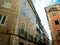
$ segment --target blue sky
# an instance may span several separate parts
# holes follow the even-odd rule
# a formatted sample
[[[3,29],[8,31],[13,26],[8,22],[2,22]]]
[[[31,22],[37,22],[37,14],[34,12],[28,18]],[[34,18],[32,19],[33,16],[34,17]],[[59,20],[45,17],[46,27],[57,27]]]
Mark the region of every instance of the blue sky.
[[[37,12],[41,20],[41,22],[45,28],[45,29],[49,36],[49,39],[51,39],[51,36],[50,33],[51,35],[48,23],[46,16],[45,9],[44,8],[51,5],[58,3],[60,3],[60,0],[32,0],[35,6]]]
[[[60,4],[60,0],[55,1]]]

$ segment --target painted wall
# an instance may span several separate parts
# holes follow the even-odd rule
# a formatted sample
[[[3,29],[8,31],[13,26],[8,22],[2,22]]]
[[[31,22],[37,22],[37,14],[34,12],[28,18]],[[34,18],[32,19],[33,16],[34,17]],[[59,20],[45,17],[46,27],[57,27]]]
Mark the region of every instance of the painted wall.
[[[54,39],[52,39],[54,41],[55,45],[60,45],[60,41],[59,40],[60,40],[60,38],[59,35],[60,33],[58,35],[58,29],[60,31],[60,10],[59,7],[60,7],[60,5],[56,4],[56,5],[52,5],[52,6],[46,7],[46,13],[49,21],[48,21],[52,30],[51,31],[53,32],[54,35]],[[57,25],[55,24],[55,20],[58,20],[59,24],[58,24]],[[50,10],[51,8],[55,8],[54,12],[53,9],[52,10]],[[49,10],[50,10],[50,11]],[[50,12],[51,11],[51,12]],[[57,22],[56,22],[57,23]]]

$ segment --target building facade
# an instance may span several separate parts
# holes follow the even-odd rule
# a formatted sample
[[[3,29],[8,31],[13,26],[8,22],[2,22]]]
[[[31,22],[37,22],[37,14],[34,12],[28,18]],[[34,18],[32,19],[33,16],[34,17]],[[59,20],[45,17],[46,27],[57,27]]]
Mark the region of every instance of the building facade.
[[[45,8],[46,13],[47,15],[46,14],[50,28],[52,37],[52,45],[60,45],[60,4],[54,4],[56,5],[49,6]]]
[[[37,21],[36,14],[33,12],[36,12],[34,6],[32,2],[32,0],[2,0],[4,1],[0,1],[0,45],[38,45],[39,44],[40,36],[40,35],[36,29],[36,19]]]
[[[20,5],[21,1],[19,0],[15,1],[17,0],[2,0],[4,1],[0,1],[1,2],[0,5],[0,45],[13,45],[13,37],[15,34],[16,27],[17,23],[17,20],[20,9],[21,6]]]

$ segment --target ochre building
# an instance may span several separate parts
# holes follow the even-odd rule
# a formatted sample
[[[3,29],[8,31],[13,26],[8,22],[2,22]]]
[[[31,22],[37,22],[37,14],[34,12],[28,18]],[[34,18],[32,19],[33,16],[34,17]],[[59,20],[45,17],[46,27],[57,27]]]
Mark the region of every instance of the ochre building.
[[[47,15],[46,14],[48,21],[51,32],[52,40],[52,45],[60,45],[60,4],[54,4],[56,5],[52,5],[45,8],[46,13]]]

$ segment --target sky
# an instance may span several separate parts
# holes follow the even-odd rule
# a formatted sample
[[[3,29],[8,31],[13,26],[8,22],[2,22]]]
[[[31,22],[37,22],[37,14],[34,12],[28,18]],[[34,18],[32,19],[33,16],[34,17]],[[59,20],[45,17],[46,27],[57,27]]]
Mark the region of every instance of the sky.
[[[50,31],[48,22],[46,17],[46,13],[44,8],[51,5],[58,3],[60,3],[60,1],[58,0],[32,0],[34,4],[36,10],[41,20],[41,22],[49,36],[49,39],[52,40],[51,36],[51,32]]]

